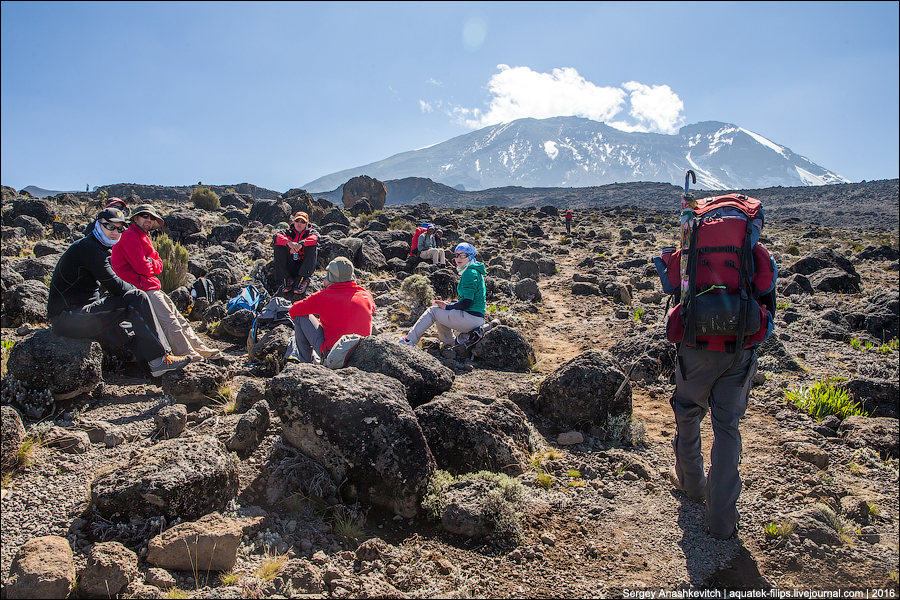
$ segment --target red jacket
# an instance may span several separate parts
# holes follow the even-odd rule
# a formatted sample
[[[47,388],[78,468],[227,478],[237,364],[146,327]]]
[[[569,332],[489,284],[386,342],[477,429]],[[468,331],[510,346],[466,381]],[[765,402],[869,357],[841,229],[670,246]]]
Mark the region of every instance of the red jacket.
[[[123,280],[144,291],[148,291],[161,289],[161,282],[156,276],[163,271],[163,262],[155,249],[147,233],[136,224],[131,224],[121,236],[118,242],[112,247],[111,258],[111,265],[116,274]]]
[[[304,245],[299,251],[299,260],[304,258],[306,246],[312,246],[317,244],[317,232],[309,226],[299,235],[292,225],[286,229],[274,235],[274,244],[279,245],[286,246],[289,241],[296,242],[300,242]]]
[[[324,340],[320,352],[328,351],[344,334],[356,334],[367,336],[371,334],[372,317],[375,311],[375,304],[372,295],[354,281],[331,284],[326,288],[294,303],[289,312],[291,318],[314,314],[318,316],[324,332]]]

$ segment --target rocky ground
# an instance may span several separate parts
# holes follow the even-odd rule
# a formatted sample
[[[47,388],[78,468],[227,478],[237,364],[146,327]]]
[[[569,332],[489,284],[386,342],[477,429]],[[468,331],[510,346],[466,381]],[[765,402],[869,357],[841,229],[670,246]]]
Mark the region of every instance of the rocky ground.
[[[659,339],[667,301],[647,263],[660,246],[675,243],[674,213],[606,209],[578,212],[572,238],[566,238],[561,219],[540,211],[408,208],[386,210],[389,219],[432,220],[503,262],[494,277],[517,283],[512,259],[552,260],[555,268],[537,277],[538,296],[497,291],[489,300],[491,315],[523,334],[535,351],[536,364],[525,372],[499,369],[442,352],[427,340],[422,346],[454,371],[453,391],[483,398],[516,399],[542,438],[543,448],[532,455],[529,469],[517,478],[513,528],[473,539],[451,534],[425,514],[409,519],[363,504],[320,504],[283,493],[284,473],[303,459],[283,441],[276,418],[259,445],[241,454],[239,492],[222,513],[227,517],[264,517],[243,534],[235,567],[226,574],[198,569],[160,574],[146,562],[146,542],[129,537],[129,527],[109,528],[91,519],[89,486],[100,474],[154,444],[155,414],[172,404],[159,383],[131,364],[105,370],[102,385],[42,422],[24,419],[29,434],[46,433],[50,423],[73,430],[89,420],[116,424],[125,440],[112,447],[93,442],[80,454],[38,444],[28,461],[2,480],[2,573],[5,595],[13,556],[28,539],[54,534],[68,539],[81,572],[93,543],[120,538],[138,554],[143,586],[132,586],[125,595],[148,597],[637,597],[637,592],[687,590],[854,590],[881,598],[898,594],[898,460],[897,456],[898,298],[897,228],[869,232],[850,225],[826,230],[791,221],[768,222],[763,238],[782,270],[775,338],[760,350],[760,367],[742,429],[743,445],[740,533],[729,541],[715,541],[704,531],[703,508],[672,488],[665,475],[672,463],[671,348]],[[631,434],[617,437],[583,430],[581,444],[559,444],[559,436],[572,431],[541,416],[522,397],[568,361],[595,349],[610,351],[626,371],[633,363]],[[873,435],[833,421],[818,422],[786,399],[787,393],[820,380],[847,387],[863,405],[887,420],[887,433],[873,445]],[[203,338],[233,358],[231,392],[266,381],[248,361],[246,342],[196,322]],[[821,278],[800,276],[802,258],[831,259],[830,269],[842,264],[859,275],[859,290],[823,292]],[[189,414],[188,434],[203,432],[226,438],[234,428],[234,418],[214,403]],[[408,330],[409,310],[399,302],[384,302],[374,320],[383,335],[395,337]],[[397,295],[400,281],[385,270],[359,274],[362,285]],[[7,305],[3,343],[24,341],[40,323],[15,327]],[[830,531],[824,535],[810,519],[830,514]],[[794,525],[789,535],[767,535],[766,526]],[[707,456],[713,432],[705,422],[704,449]],[[264,570],[279,558],[286,559],[280,569]],[[597,289],[572,288],[579,281]],[[350,234],[363,223],[352,220]]]

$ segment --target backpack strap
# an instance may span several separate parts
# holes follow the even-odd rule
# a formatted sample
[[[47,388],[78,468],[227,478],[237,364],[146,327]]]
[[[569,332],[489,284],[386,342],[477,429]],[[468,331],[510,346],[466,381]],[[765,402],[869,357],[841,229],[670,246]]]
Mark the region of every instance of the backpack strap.
[[[750,266],[752,261],[752,235],[753,226],[750,217],[747,215],[746,222],[745,238],[740,257],[739,281],[740,285],[740,305],[739,320],[734,350],[735,355],[731,365],[732,369],[739,363],[746,337],[745,333],[748,316],[750,294],[752,282],[752,274]]]
[[[689,280],[688,293],[688,298],[681,298],[682,306],[682,321],[685,325],[685,331],[682,342],[688,346],[696,346],[697,342],[696,338],[695,305],[697,270],[698,257],[699,253],[697,246],[699,225],[692,228],[687,268]]]

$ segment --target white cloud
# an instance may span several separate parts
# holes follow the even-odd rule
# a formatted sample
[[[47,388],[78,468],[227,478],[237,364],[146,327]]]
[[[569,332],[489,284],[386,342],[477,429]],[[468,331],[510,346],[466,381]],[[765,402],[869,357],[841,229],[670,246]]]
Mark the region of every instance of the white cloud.
[[[632,81],[617,87],[600,87],[586,80],[573,68],[553,69],[551,73],[538,73],[527,67],[510,67],[501,63],[499,70],[487,83],[491,98],[487,110],[455,107],[448,112],[459,122],[474,129],[527,117],[540,119],[558,116],[577,116],[603,122],[626,131],[675,133],[684,120],[680,115],[684,104],[667,85],[651,86]],[[628,119],[612,120],[627,108]]]
[[[429,113],[433,112],[433,109],[430,103],[421,100],[419,101],[420,105],[421,112],[425,113]]]

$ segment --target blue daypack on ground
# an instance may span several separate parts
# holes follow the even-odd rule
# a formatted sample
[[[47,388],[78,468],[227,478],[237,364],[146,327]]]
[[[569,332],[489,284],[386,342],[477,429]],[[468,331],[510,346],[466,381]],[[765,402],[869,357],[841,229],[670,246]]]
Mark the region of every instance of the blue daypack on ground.
[[[238,295],[228,301],[226,305],[227,314],[231,314],[241,309],[246,309],[256,313],[268,296],[267,292],[259,290],[256,286],[251,284],[244,287]]]

